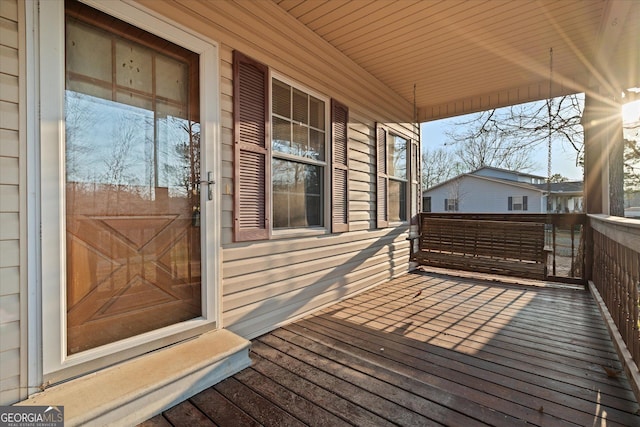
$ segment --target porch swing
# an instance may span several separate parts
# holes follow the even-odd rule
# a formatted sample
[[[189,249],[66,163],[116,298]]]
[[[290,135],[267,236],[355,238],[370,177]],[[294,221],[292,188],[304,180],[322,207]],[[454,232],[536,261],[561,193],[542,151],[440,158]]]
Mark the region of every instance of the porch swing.
[[[411,239],[410,260],[424,266],[428,266],[485,273],[497,274],[542,280],[546,279],[548,274],[547,266],[549,251],[546,244],[546,222],[527,214],[510,215],[506,214],[444,214],[420,213],[418,222],[419,234]],[[547,103],[548,119],[547,192],[547,213],[550,209],[550,203],[552,168],[552,130],[551,126],[552,114],[553,48],[549,49],[549,90]],[[416,238],[418,247],[416,251],[415,244]]]

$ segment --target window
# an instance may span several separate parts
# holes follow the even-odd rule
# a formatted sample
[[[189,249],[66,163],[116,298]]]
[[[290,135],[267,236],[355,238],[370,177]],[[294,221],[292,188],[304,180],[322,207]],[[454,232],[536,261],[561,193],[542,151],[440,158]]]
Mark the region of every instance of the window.
[[[528,211],[528,196],[509,196],[508,199],[508,211]]]
[[[326,229],[330,227],[333,232],[348,231],[348,108],[277,76],[271,76],[268,67],[234,50],[234,136],[235,140],[234,183],[234,241],[269,239],[273,231],[299,229]],[[328,128],[328,117],[332,119]],[[330,211],[330,222],[326,219]]]
[[[423,207],[422,211],[425,212],[431,212],[431,197],[429,196],[424,196],[423,199]]]
[[[457,198],[450,198],[444,200],[444,210],[448,212],[451,211],[458,211],[459,209],[459,203]]]
[[[325,121],[327,102],[313,96],[278,79],[272,78],[272,107],[271,111],[272,137],[272,184],[273,206],[273,229],[316,227],[324,227],[324,185],[326,170],[326,128]]]
[[[396,135],[390,134],[387,140],[387,167],[389,178],[389,221],[407,221],[407,152],[408,144],[406,139]]]
[[[403,222],[408,220],[409,202],[409,176],[412,176],[412,186],[416,173],[409,171],[410,167],[408,159],[416,158],[417,146],[414,142],[391,131],[387,127],[378,124],[376,128],[377,163],[377,224],[378,228],[388,227],[389,222]],[[408,150],[412,150],[410,156]],[[418,189],[416,184],[414,188]]]

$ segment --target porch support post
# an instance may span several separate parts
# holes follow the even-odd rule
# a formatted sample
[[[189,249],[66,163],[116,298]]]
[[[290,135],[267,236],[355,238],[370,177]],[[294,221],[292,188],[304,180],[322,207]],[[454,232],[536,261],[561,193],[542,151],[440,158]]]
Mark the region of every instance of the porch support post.
[[[621,107],[620,101],[612,96],[602,95],[595,91],[585,93],[585,107],[582,122],[584,129],[584,190],[585,212],[593,214],[607,214],[619,216],[624,216],[623,193],[623,145]]]
[[[582,121],[584,132],[584,205],[586,214],[607,214],[619,216],[624,216],[623,167],[623,150],[624,144],[622,130],[621,105],[614,96],[607,96],[600,94],[598,89],[585,93],[585,106]],[[585,230],[585,266],[584,279],[592,280],[593,254],[593,229],[588,224]]]

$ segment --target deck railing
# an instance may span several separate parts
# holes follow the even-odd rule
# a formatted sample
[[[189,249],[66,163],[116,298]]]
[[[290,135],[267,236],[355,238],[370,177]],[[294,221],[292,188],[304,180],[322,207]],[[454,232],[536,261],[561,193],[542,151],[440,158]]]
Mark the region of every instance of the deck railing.
[[[548,251],[551,259],[547,263],[547,280],[559,282],[587,284],[590,280],[597,290],[629,353],[633,363],[640,369],[640,221],[636,220],[602,215],[570,214],[477,214],[455,213],[420,213],[418,224],[422,227],[429,223],[428,218],[467,220],[487,223],[494,221],[532,222],[545,224],[545,247]],[[416,246],[412,250],[412,257],[419,248]],[[640,388],[636,392],[640,397]]]
[[[639,316],[640,258],[640,221],[622,218],[597,215],[589,215],[589,231],[592,235],[589,241],[593,243],[587,247],[588,264],[592,269],[588,274],[603,300],[636,365],[640,369],[640,322]]]
[[[480,222],[485,221],[503,221],[540,223],[545,225],[545,248],[549,254],[547,279],[569,283],[585,284],[585,259],[584,255],[585,229],[588,217],[584,214],[498,214],[464,213],[421,213],[418,224],[423,224],[423,219],[435,218],[472,220]]]

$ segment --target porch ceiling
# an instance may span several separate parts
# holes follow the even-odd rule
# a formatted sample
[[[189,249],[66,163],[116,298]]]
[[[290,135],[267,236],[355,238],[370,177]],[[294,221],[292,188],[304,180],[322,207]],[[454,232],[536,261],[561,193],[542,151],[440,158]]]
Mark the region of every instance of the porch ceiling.
[[[621,90],[640,84],[640,2],[631,0],[563,0],[512,1],[502,0],[471,1],[459,0],[434,1],[428,0],[361,0],[357,1],[341,0],[273,0],[279,6],[356,63],[412,103],[414,98],[414,88],[419,121],[426,121],[498,107],[547,98],[549,93],[550,48],[553,49],[553,84],[551,90],[553,96],[599,88],[600,92],[618,95]]]

